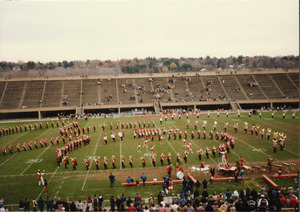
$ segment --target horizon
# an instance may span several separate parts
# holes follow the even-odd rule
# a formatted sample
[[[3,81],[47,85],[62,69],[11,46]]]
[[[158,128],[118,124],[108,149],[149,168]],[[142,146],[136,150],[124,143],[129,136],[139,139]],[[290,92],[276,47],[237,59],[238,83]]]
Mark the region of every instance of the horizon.
[[[171,1],[140,1],[124,0],[112,1],[102,0],[98,1],[66,1],[0,1],[1,14],[0,25],[0,60],[12,62],[25,61],[46,62],[100,60],[108,60],[117,61],[123,59],[131,59],[135,58],[144,59],[148,57],[163,58],[196,58],[209,56],[219,58],[236,57],[240,55],[252,57],[257,56],[279,57],[292,55],[299,56],[299,37],[298,0],[271,0],[255,1],[245,0],[183,1],[179,0]]]

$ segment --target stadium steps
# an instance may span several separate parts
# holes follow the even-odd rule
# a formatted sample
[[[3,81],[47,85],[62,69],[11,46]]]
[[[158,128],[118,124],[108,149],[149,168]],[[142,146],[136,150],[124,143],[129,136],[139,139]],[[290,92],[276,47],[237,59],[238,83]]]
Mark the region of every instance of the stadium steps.
[[[63,107],[70,106],[80,106],[80,99],[81,91],[80,93],[81,87],[81,80],[74,80],[70,81],[65,81],[64,84],[64,95],[67,95],[68,97],[67,102],[69,103],[65,105],[64,104],[62,105]]]
[[[64,81],[60,82],[62,83],[61,89],[60,102],[59,107],[62,107],[63,99],[62,98],[64,95],[64,90],[65,82]]]
[[[143,100],[143,103],[152,103],[157,100],[154,94],[154,91],[152,82],[149,81],[149,78],[137,78],[133,80],[135,81],[134,82],[137,87],[136,88],[136,94],[138,98]]]
[[[235,100],[245,100],[247,99],[244,93],[243,92],[239,92],[236,90],[239,85],[235,77],[231,76],[219,76],[218,78],[220,79],[222,83],[221,83],[226,92],[226,93],[230,99]]]
[[[134,91],[133,89],[135,98],[135,104],[138,104],[137,89],[137,85],[136,87],[135,81],[136,80],[132,79],[133,87],[134,85]]]
[[[299,94],[297,93],[299,92],[297,87],[295,85],[290,79],[288,76],[289,75],[279,74],[273,74],[272,77],[276,83],[277,85],[284,94],[284,96],[288,97],[289,98],[298,98]]]
[[[100,104],[100,100],[99,96],[100,90],[101,85],[98,85],[98,80],[94,79],[95,80],[84,80],[86,79],[82,80],[82,87],[81,92],[83,93],[81,96],[81,106],[83,103],[83,106],[96,105]]]
[[[28,108],[36,108],[40,107],[40,101],[42,98],[43,91],[44,87],[45,81],[36,81],[34,82],[28,82],[27,84],[26,91],[24,94],[24,99],[22,105],[28,106],[26,107]]]
[[[62,88],[63,82],[64,81],[47,81],[46,85],[45,83],[45,88],[43,100],[42,107],[60,107],[62,104],[63,86]]]
[[[281,94],[282,96],[286,96],[282,91],[279,86],[278,86],[276,82],[273,78],[271,74],[270,76],[269,74],[270,78],[274,84]],[[284,81],[284,80],[283,79],[283,81]]]
[[[253,77],[257,80],[254,80],[258,83],[258,87],[261,88],[262,92],[267,96],[267,99],[282,99],[283,97],[279,90],[276,87],[276,86],[271,79],[270,75],[264,74],[260,75],[256,75],[255,78],[253,74]]]
[[[0,106],[1,109],[19,109],[20,102],[24,87],[24,81],[17,81],[13,82],[8,82],[4,95],[3,99]]]
[[[248,101],[249,99],[249,98],[246,93],[242,86],[241,85],[237,77],[236,76],[234,77],[240,89],[246,98]]]
[[[2,102],[5,94],[8,82],[3,83],[5,82],[2,83],[1,81],[0,86],[0,91],[2,95],[1,94],[0,104],[0,106]]]
[[[218,81],[219,81],[221,86],[225,93],[227,97],[227,99],[230,99],[230,97],[227,92],[223,85],[225,81],[221,81],[220,77],[218,75],[217,77]]]
[[[21,108],[23,105],[24,98],[26,91],[28,82],[24,82],[24,85],[21,96],[18,108]],[[26,107],[28,106],[26,105],[25,105]]]
[[[249,84],[251,82],[256,82],[252,75],[239,75],[241,76],[236,76],[239,82],[240,82],[241,88],[243,88],[246,94],[250,100],[261,99],[267,99],[267,98],[263,92],[260,88],[261,87],[250,87]],[[251,94],[253,95],[250,95]]]
[[[297,89],[299,92],[299,74],[287,74],[287,76],[293,84]]]
[[[240,109],[241,110],[242,109],[240,105],[235,101],[232,101],[230,100],[231,109],[234,111],[236,111]]]
[[[221,86],[222,86],[220,82],[216,76],[204,76],[206,77],[201,77],[204,83],[205,89],[208,88],[211,90],[209,91],[204,91],[204,93],[206,93],[207,100],[210,101],[212,100],[209,98],[214,98],[219,101],[219,100],[223,100],[222,98],[224,95],[227,100],[228,96],[226,96],[226,94],[224,90]],[[211,85],[208,84],[209,80],[211,83]],[[205,96],[204,94],[203,96]]]
[[[191,102],[194,102],[194,100],[192,96],[192,92],[191,94],[189,87],[189,83],[186,81],[185,80],[186,90],[187,88],[187,92],[189,95],[190,100],[191,98]]]
[[[46,88],[47,81],[44,81],[43,90],[42,94],[41,99],[40,107],[42,107],[44,99],[45,92]]]

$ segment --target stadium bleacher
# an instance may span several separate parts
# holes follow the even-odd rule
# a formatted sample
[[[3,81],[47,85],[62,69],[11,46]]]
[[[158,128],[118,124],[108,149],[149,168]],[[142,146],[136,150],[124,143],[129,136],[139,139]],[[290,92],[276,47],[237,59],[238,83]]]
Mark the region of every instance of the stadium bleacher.
[[[249,72],[236,74],[226,73],[219,74],[211,73],[198,74],[166,75],[150,76],[146,74],[130,78],[125,76],[112,78],[108,77],[102,79],[94,77],[83,79],[79,77],[70,79],[66,78],[59,80],[56,78],[41,79],[41,78],[27,80],[17,79],[7,79],[0,82],[0,89],[1,95],[0,110],[8,110],[12,112],[52,110],[74,110],[82,106],[91,109],[101,109],[102,106],[118,108],[127,107],[141,107],[144,105],[155,107],[154,102],[159,101],[162,107],[169,107],[171,104],[177,106],[192,105],[197,106],[209,102],[216,105],[228,104],[228,100],[230,100],[232,109],[238,109],[239,106],[232,108],[236,101],[243,103],[241,104],[254,103],[268,103],[276,101],[280,103],[289,102],[297,102],[299,98],[299,75],[296,71],[290,73],[282,72],[260,73]]]

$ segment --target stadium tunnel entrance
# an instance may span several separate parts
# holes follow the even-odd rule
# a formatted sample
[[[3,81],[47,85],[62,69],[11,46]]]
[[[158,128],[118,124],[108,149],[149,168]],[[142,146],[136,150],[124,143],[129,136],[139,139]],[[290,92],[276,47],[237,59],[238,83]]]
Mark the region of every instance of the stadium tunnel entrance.
[[[35,112],[24,112],[8,113],[1,113],[0,116],[0,120],[7,119],[24,119],[35,118],[39,118],[38,112],[37,111]]]

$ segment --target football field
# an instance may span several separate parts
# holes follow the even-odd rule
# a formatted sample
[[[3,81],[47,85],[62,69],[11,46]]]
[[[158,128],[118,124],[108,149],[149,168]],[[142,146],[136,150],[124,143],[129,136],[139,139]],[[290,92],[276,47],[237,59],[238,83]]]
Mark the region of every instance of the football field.
[[[171,159],[172,164],[176,164],[176,156],[179,150],[181,156],[180,165],[186,169],[190,166],[200,167],[197,151],[201,148],[205,153],[207,147],[211,150],[214,144],[217,149],[222,140],[216,140],[215,132],[212,140],[209,134],[215,123],[218,132],[224,131],[224,125],[228,121],[227,132],[235,137],[235,147],[227,154],[229,163],[234,165],[241,155],[246,163],[253,164],[257,162],[267,162],[268,156],[274,157],[275,162],[295,161],[299,160],[299,116],[298,111],[292,120],[293,111],[288,111],[283,120],[281,111],[274,112],[274,118],[271,117],[271,112],[263,112],[261,118],[257,115],[252,115],[250,119],[247,113],[242,113],[239,119],[236,112],[230,112],[228,117],[222,112],[218,118],[216,113],[210,113],[209,118],[207,113],[200,114],[198,119],[195,114],[190,114],[188,119],[183,114],[180,120],[177,115],[173,120],[169,114],[160,124],[160,116],[116,117],[100,118],[78,119],[79,129],[90,127],[90,143],[68,153],[70,163],[66,169],[63,163],[58,167],[56,156],[56,149],[65,146],[61,138],[59,144],[51,145],[50,139],[61,135],[54,119],[55,126],[51,127],[52,120],[31,122],[6,122],[0,124],[0,128],[20,126],[37,123],[37,129],[28,130],[0,137],[0,147],[6,146],[7,154],[0,154],[0,196],[4,199],[6,204],[12,204],[19,203],[19,199],[45,197],[43,186],[38,186],[38,170],[45,170],[44,178],[48,180],[49,194],[54,200],[67,198],[84,199],[95,194],[102,193],[107,200],[112,195],[124,194],[134,196],[138,189],[134,187],[122,187],[121,182],[125,182],[128,176],[138,179],[143,172],[147,173],[149,181],[156,176],[160,181],[166,173],[167,159],[168,152],[172,154]],[[133,137],[134,122],[139,130],[142,126],[145,121],[145,129],[150,130],[161,129],[171,129],[171,138],[168,140],[168,132],[162,135],[163,140],[159,142],[157,134],[152,142],[148,136],[148,148],[144,147],[145,137]],[[278,144],[277,153],[273,153],[273,134],[274,130],[286,134],[285,146],[282,152]],[[24,142],[46,139],[48,140],[48,145],[41,148],[39,143],[36,149],[33,144],[32,150],[24,151],[22,147]],[[211,153],[208,160],[204,153],[202,157],[206,165],[216,166],[221,160],[221,156],[217,153],[215,158]],[[258,135],[251,135],[250,130],[252,124],[259,125],[260,129],[265,128],[265,133],[263,139]],[[161,190],[161,186],[150,186],[139,193],[149,196],[150,193],[156,193]],[[115,189],[111,189],[108,178],[111,171],[116,177]],[[184,152],[190,144],[193,152],[189,152],[186,165],[183,159]],[[151,145],[153,150],[157,157],[155,168],[152,163]],[[77,161],[77,169],[73,171],[71,159],[76,156]],[[97,171],[94,158],[100,156],[100,167]],[[90,169],[86,170],[85,161],[86,157],[90,159]],[[116,170],[112,166],[112,154],[116,156]],[[203,122],[206,122],[206,139],[203,138]],[[266,137],[266,132],[269,127],[272,131],[269,141]],[[219,183],[220,187],[216,186],[216,190],[225,191],[224,184]],[[104,156],[108,157],[108,169],[104,168]],[[124,140],[120,139],[118,135],[123,129],[125,133]],[[244,133],[244,122],[248,122],[248,134]],[[114,143],[111,137],[112,130],[116,133],[117,137]],[[125,160],[125,169],[121,165],[121,157],[123,153]],[[129,157],[132,153],[133,160],[133,169],[129,164]],[[162,152],[165,157],[163,166],[159,160]],[[233,132],[235,122],[239,123],[237,133]],[[199,140],[195,124],[201,131],[201,137]],[[141,157],[145,156],[146,167],[143,168]],[[178,129],[176,141],[173,136],[174,128]],[[183,140],[185,129],[187,133],[187,138],[185,144]],[[13,152],[11,155],[8,148],[11,143],[13,147]],[[175,191],[180,192],[180,185],[175,185]],[[106,133],[108,137],[108,145],[103,139]],[[20,152],[17,152],[18,141],[21,145]],[[195,134],[194,140],[190,137],[193,130]],[[141,147],[141,152],[136,151],[139,143]],[[182,131],[182,139],[179,139],[179,131]],[[38,127],[41,122],[44,128]],[[69,139],[66,135],[66,146]],[[257,178],[261,178],[261,174],[258,174]],[[186,128],[189,120],[189,129]],[[69,120],[64,120],[65,125]],[[45,128],[48,121],[49,127]],[[139,129],[139,121],[142,125]],[[171,179],[177,179],[173,175]],[[95,124],[96,130],[92,129]],[[101,129],[104,124],[105,130]],[[124,129],[121,128],[124,123]]]

